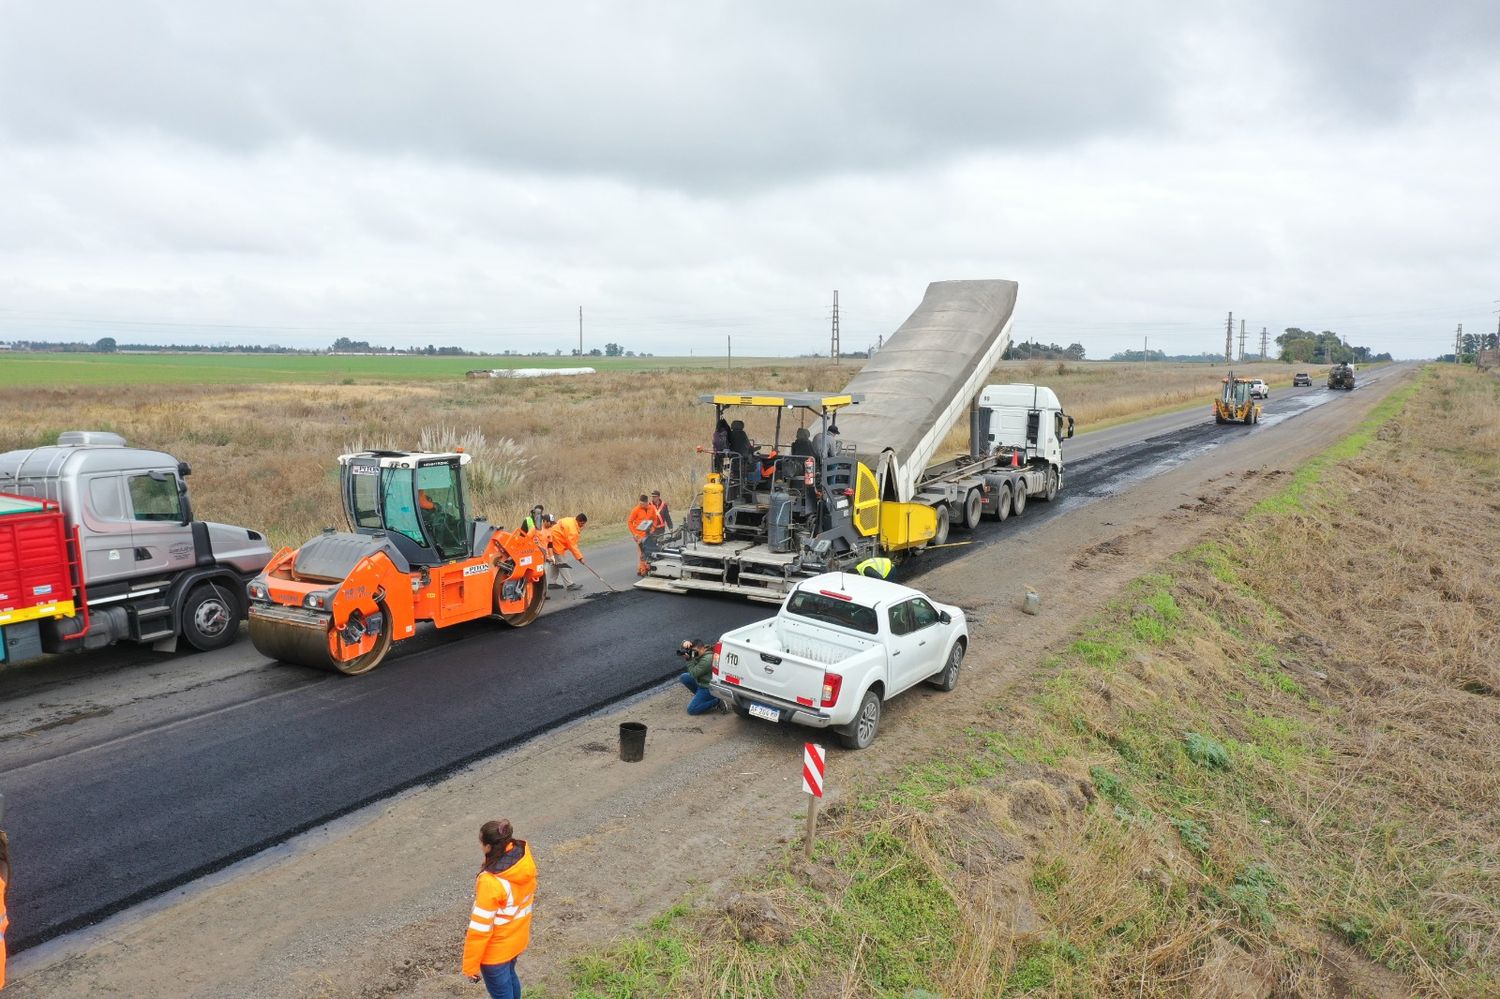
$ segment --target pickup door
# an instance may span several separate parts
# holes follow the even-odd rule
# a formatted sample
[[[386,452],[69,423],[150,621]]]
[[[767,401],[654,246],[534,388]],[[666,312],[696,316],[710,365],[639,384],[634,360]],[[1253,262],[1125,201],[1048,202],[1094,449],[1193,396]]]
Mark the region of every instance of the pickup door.
[[[859,666],[866,668],[866,659],[882,655],[875,637],[863,638],[814,623],[783,615],[738,630],[724,636],[720,657],[720,673],[726,683],[740,687],[749,695],[760,693],[787,703],[817,709],[821,702],[825,673],[829,668],[837,671],[854,657],[864,655]]]
[[[945,633],[939,626],[938,611],[923,597],[913,597],[888,608],[891,689],[887,696],[900,692],[931,676],[942,668],[946,650],[944,646]]]

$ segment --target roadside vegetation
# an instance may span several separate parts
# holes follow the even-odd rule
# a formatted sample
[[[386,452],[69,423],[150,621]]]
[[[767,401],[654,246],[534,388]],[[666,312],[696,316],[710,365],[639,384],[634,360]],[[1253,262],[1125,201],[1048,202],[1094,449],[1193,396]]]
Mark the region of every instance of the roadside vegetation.
[[[957,737],[952,755],[911,768],[899,779],[854,788],[829,812],[810,866],[791,843],[783,865],[728,895],[688,898],[618,945],[576,960],[565,993],[573,998],[665,996],[809,997],[1301,995],[1500,995],[1500,613],[1493,539],[1500,536],[1500,379],[1431,368],[1419,382],[1384,401],[1354,435],[1285,481],[1242,522],[1143,577],[1069,645],[1025,674]]]
[[[681,516],[696,496],[707,462],[694,448],[710,444],[713,410],[697,402],[699,394],[723,389],[839,390],[859,368],[795,360],[734,369],[665,367],[649,370],[604,370],[592,377],[532,380],[464,380],[461,372],[485,359],[400,358],[184,357],[200,379],[205,362],[265,384],[178,384],[138,382],[134,356],[78,355],[99,380],[72,372],[66,385],[36,378],[29,356],[0,358],[0,451],[52,443],[63,429],[113,429],[138,446],[163,449],[191,463],[194,509],[202,518],[263,529],[275,544],[298,544],[340,518],[335,456],[356,447],[416,448],[424,440],[470,441],[479,510],[501,524],[514,524],[536,501],[559,513],[589,512],[597,538],[621,523],[640,492],[660,488]],[[1195,364],[1007,361],[995,371],[995,381],[1035,381],[1055,388],[1082,432],[1102,423],[1192,405],[1207,407],[1224,369]],[[312,361],[379,364],[378,371],[347,379],[329,370],[302,384]],[[1274,364],[1245,369],[1289,381],[1290,370]],[[432,379],[429,372],[444,364],[455,366],[446,378]],[[966,428],[950,441],[955,448],[966,445]],[[754,434],[769,440],[770,427],[750,427]],[[295,364],[295,378],[275,366]],[[673,360],[635,358],[621,364]]]

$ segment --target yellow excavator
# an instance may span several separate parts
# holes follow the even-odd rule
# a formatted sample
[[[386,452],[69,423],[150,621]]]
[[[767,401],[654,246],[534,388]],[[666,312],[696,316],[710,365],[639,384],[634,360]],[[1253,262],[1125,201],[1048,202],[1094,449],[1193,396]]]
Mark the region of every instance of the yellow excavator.
[[[1222,380],[1223,387],[1213,406],[1216,424],[1236,423],[1251,425],[1259,422],[1263,407],[1251,396],[1251,389],[1254,379],[1236,377],[1232,370]]]

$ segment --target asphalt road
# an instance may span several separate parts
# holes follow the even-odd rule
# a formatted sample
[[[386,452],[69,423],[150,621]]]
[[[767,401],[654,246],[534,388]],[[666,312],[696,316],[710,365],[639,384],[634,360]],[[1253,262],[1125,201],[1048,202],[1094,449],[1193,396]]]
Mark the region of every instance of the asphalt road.
[[[654,685],[678,671],[670,647],[684,634],[707,637],[767,615],[768,608],[734,600],[628,591],[634,548],[624,543],[589,553],[623,592],[563,598],[532,626],[515,631],[484,622],[424,634],[399,646],[377,671],[352,679],[263,661],[245,641],[217,655],[169,659],[136,650],[112,650],[0,676],[0,779],[18,875],[10,896],[12,950],[19,950],[109,915],[407,787],[437,779],[467,763]],[[911,560],[900,575],[916,581],[925,568],[966,555],[1215,448],[1229,446],[1258,427],[1216,427],[1204,407],[1078,437],[1069,444],[1065,492],[1051,504],[1033,502],[1020,520],[984,523],[969,543]],[[1265,428],[1344,395],[1318,388],[1277,391],[1266,407]],[[1388,367],[1362,376],[1362,388],[1391,375]]]

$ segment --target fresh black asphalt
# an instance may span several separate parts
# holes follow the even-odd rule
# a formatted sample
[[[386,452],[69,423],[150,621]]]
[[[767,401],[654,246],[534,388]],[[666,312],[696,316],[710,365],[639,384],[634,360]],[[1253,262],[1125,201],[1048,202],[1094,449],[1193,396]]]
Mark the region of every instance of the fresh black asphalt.
[[[254,699],[47,758],[14,762],[0,772],[17,872],[10,894],[12,951],[26,948],[135,904],[405,788],[435,780],[468,763],[652,686],[678,671],[671,647],[684,635],[708,638],[771,613],[769,608],[735,600],[632,591],[604,596],[547,616],[519,631],[484,622],[428,634],[403,644],[373,673],[354,679],[268,663],[276,678]],[[1222,428],[1206,422],[1127,445],[1069,464],[1065,493],[1051,504],[1033,502],[1019,521],[983,523],[970,544],[917,558],[900,574],[905,580],[1112,492],[1254,428]],[[1314,393],[1287,398],[1286,410],[1307,408]]]

